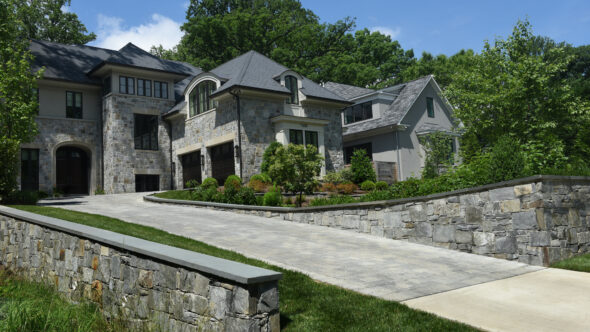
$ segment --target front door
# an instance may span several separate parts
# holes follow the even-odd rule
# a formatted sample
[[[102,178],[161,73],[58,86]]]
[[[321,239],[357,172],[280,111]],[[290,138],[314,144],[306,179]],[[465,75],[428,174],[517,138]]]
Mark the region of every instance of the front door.
[[[186,183],[191,180],[196,180],[201,184],[201,155],[200,151],[196,151],[188,154],[182,155],[182,161],[183,181],[183,185],[186,186]]]
[[[216,179],[220,185],[224,185],[223,184],[228,176],[235,174],[235,166],[233,148],[233,142],[218,145],[210,148],[211,156],[212,173],[212,177]]]
[[[59,148],[56,153],[56,188],[65,194],[78,194],[89,195],[89,159],[86,152],[80,148],[67,146]]]

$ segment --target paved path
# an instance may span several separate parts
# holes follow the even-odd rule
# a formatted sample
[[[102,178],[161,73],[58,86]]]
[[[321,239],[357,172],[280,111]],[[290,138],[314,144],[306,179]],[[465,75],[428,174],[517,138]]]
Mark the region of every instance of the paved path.
[[[573,331],[579,326],[567,325],[567,318],[551,308],[564,304],[567,311],[574,307],[572,314],[588,318],[587,311],[590,306],[590,274],[568,279],[575,272],[563,271],[564,281],[535,285],[526,281],[528,276],[543,275],[553,270],[475,255],[323,227],[193,207],[175,206],[144,202],[141,194],[120,194],[67,199],[53,204],[62,208],[110,216],[130,222],[151,226],[227,249],[289,269],[302,272],[318,280],[389,300],[402,301],[411,306],[489,330],[524,330],[517,324],[510,324],[509,316],[535,324],[543,324],[544,320]],[[569,303],[570,299],[555,298],[563,291],[557,286],[583,280],[587,285],[579,290],[586,300]],[[518,312],[521,303],[532,303],[541,311]],[[546,294],[536,288],[549,286],[552,291],[543,290]],[[513,303],[504,306],[504,300]],[[510,287],[513,280],[520,281]],[[566,294],[576,286],[570,286]],[[495,320],[503,323],[494,325]],[[546,306],[536,304],[547,302]],[[469,313],[476,310],[478,314]]]

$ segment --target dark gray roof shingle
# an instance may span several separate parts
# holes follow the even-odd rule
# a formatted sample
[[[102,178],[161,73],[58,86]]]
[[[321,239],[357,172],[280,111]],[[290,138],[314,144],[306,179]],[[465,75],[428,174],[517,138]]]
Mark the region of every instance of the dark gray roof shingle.
[[[350,100],[360,96],[368,94],[376,91],[376,90],[365,88],[344,84],[340,83],[330,82],[326,82],[324,85],[325,88],[329,90],[347,100]]]

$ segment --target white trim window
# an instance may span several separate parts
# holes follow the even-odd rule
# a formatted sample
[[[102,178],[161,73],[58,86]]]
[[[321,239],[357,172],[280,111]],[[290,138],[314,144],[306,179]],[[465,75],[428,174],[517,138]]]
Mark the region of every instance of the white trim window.
[[[287,100],[287,104],[292,104],[296,105],[299,104],[298,89],[298,81],[296,77],[292,75],[289,75],[285,76],[285,87],[290,91],[290,95]]]

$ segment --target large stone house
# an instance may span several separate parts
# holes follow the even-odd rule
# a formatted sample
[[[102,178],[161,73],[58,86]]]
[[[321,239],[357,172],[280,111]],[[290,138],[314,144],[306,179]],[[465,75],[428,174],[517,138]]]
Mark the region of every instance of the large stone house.
[[[443,132],[452,135],[453,152],[458,150],[458,142],[455,121],[452,114],[452,108],[441,95],[441,91],[434,78],[430,75],[412,81],[378,90],[369,89],[331,82],[325,83],[324,87],[354,104],[345,108],[342,113],[343,143],[345,163],[349,163],[355,149],[365,149],[373,161],[377,171],[378,178],[390,182],[407,179],[412,176],[420,176],[425,160],[425,152],[420,142],[420,136],[435,132]]]
[[[246,180],[259,171],[263,150],[274,140],[284,143],[314,144],[326,159],[322,171],[339,169],[343,164],[341,110],[352,102],[256,52],[248,52],[206,73],[186,63],[162,60],[129,43],[118,51],[79,45],[68,45],[32,40],[30,49],[35,58],[34,69],[45,68],[43,78],[38,83],[39,112],[36,119],[40,133],[32,142],[22,145],[20,182],[23,190],[58,190],[68,194],[93,194],[98,188],[110,193],[161,190],[182,187],[187,180],[213,177],[221,181],[231,174],[237,174]]]

